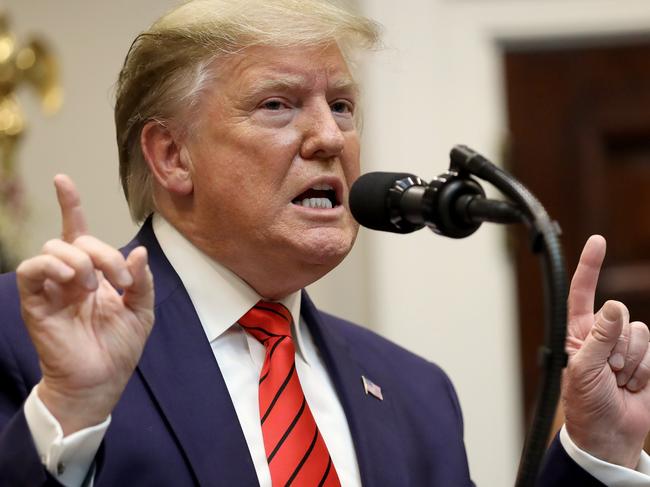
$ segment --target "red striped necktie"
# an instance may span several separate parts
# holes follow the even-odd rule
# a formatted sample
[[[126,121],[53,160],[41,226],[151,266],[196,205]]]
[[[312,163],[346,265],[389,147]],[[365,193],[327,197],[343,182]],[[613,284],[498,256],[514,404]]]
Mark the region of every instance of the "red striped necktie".
[[[340,486],[340,482],[323,438],[319,431],[304,395],[295,367],[295,349],[290,330],[292,319],[289,309],[278,303],[260,301],[239,320],[239,324],[266,347],[266,355],[259,381],[259,405],[264,445],[274,487],[291,485],[300,487],[323,486],[331,487]]]

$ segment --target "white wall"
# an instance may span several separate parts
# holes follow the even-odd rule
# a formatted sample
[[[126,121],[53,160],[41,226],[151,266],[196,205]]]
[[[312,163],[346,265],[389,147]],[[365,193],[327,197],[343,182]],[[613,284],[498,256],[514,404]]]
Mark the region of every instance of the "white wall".
[[[466,439],[473,476],[479,486],[503,486],[513,484],[521,441],[514,293],[511,267],[500,228],[485,226],[472,237],[458,242],[434,236],[425,230],[408,236],[363,233],[353,255],[338,269],[310,290],[324,308],[369,324],[387,336],[444,367],[456,385],[465,413]],[[645,30],[650,23],[650,8],[646,0],[538,0],[534,2],[488,0],[362,0],[365,12],[385,25],[387,50],[370,55],[365,70],[365,95],[364,170],[410,171],[429,179],[447,169],[447,153],[454,143],[467,143],[497,161],[505,126],[500,59],[495,38]],[[93,233],[113,244],[124,243],[134,231],[119,187],[110,91],[132,38],[175,2],[171,0],[114,0],[107,2],[80,0],[4,0],[20,40],[33,31],[51,40],[61,61],[66,100],[61,113],[50,119],[42,118],[34,98],[27,92],[21,94],[31,125],[19,156],[31,204],[30,236],[24,255],[33,254],[45,240],[57,235],[59,223],[50,179],[58,172],[67,172],[78,182]]]

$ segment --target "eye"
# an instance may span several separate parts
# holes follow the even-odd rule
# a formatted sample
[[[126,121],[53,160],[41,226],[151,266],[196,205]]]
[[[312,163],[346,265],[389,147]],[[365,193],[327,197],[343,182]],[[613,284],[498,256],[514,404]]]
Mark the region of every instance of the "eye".
[[[287,103],[280,99],[270,99],[263,102],[260,106],[260,108],[271,111],[278,111],[284,109],[289,108]]]
[[[354,110],[354,104],[347,100],[337,100],[330,104],[332,112],[336,113],[345,114],[353,114]]]

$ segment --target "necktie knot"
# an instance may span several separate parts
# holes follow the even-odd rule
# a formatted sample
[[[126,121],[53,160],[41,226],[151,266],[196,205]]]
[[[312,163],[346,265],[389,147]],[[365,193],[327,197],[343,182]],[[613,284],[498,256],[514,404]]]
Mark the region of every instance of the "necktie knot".
[[[263,301],[259,301],[256,305],[247,312],[238,322],[250,334],[265,345],[269,343],[269,339],[275,337],[291,337],[291,329],[292,317],[290,312],[285,306],[280,303]]]

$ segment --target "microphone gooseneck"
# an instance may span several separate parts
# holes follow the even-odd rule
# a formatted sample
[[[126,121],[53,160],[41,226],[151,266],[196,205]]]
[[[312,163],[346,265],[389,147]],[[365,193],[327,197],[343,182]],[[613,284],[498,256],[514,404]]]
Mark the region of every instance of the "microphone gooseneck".
[[[525,442],[515,487],[534,487],[545,449],[560,392],[561,373],[567,362],[567,356],[564,348],[567,312],[566,305],[568,290],[566,270],[559,238],[560,229],[533,194],[513,177],[470,148],[459,144],[453,148],[450,155],[451,161],[449,171],[435,178],[429,184],[413,174],[380,172],[364,174],[353,184],[350,194],[350,210],[360,224],[371,229],[399,233],[409,233],[427,226],[435,233],[454,238],[463,238],[475,232],[483,222],[509,223],[524,222],[531,232],[532,251],[541,255],[545,294],[545,342],[539,349],[542,372],[533,421]],[[481,186],[471,175],[490,183],[505,195],[510,201],[488,200]]]

